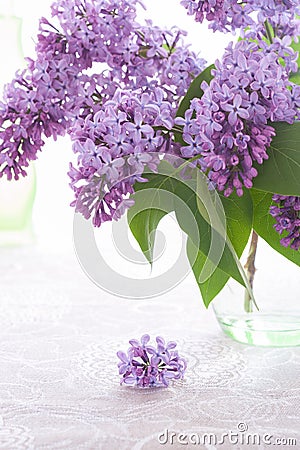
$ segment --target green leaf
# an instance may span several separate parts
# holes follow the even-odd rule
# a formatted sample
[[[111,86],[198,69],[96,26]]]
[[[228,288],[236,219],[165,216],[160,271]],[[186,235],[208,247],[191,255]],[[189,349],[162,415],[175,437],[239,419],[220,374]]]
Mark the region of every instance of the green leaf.
[[[177,142],[181,144],[182,146],[186,146],[188,144],[183,140],[182,131],[172,130],[174,136],[175,142]]]
[[[210,71],[216,66],[210,65],[193,80],[186,94],[183,98],[180,104],[176,114],[177,117],[184,117],[186,110],[189,109],[191,100],[194,98],[201,98],[203,94],[203,90],[201,89],[201,85],[204,80],[209,84],[213,77]]]
[[[291,261],[300,266],[300,251],[296,251],[285,247],[280,244],[281,237],[273,227],[276,222],[275,218],[274,218],[269,214],[270,206],[274,204],[272,200],[272,194],[261,191],[254,189],[250,190],[253,201],[254,209],[254,222],[253,226],[258,235],[262,237],[272,248],[284,256]]]
[[[228,237],[238,257],[241,256],[247,244],[252,229],[253,215],[253,208],[251,195],[247,189],[243,196],[239,198],[234,192],[228,199],[219,193],[216,197],[214,191],[210,191],[211,198],[216,210],[219,211],[224,210],[218,214],[224,214],[226,221],[226,228]],[[190,261],[195,261],[192,266],[195,277],[197,282],[204,302],[207,307],[215,297],[222,289],[230,277],[222,270],[218,267],[214,270],[210,277],[201,283],[201,275],[203,268],[207,262],[207,257],[199,250],[195,260],[192,240],[188,240],[187,245],[187,254]],[[203,203],[199,199],[198,207],[203,217],[210,223],[212,223]],[[218,199],[221,205],[218,205]],[[203,197],[202,191],[200,196]]]
[[[298,56],[297,63],[298,67],[300,67],[300,39],[297,43],[293,41],[291,45],[292,48],[297,52],[298,52]]]
[[[151,208],[144,210],[139,210],[139,201],[136,199],[135,205],[128,210],[127,215],[129,226],[143,253],[147,259],[152,266],[153,260],[153,252],[155,240],[155,236],[156,230],[160,221],[167,213],[159,209]]]
[[[300,85],[300,69],[298,69],[298,71],[294,73],[291,74],[289,78],[290,81],[298,85]]]
[[[220,232],[210,225],[204,217],[200,213],[197,206],[197,196],[194,189],[183,183],[176,183],[176,187],[175,212],[178,223],[182,230],[189,236],[193,243],[207,258],[207,265],[202,268],[202,277],[205,279],[211,276],[212,271],[217,267],[219,267],[239,282],[244,285],[244,282],[242,277],[236,260],[234,256],[234,250],[231,249],[226,241],[226,234]],[[181,201],[188,206],[189,214],[182,208]]]
[[[177,220],[181,228],[188,236],[190,242],[187,248],[188,256],[206,306],[222,288],[230,276],[246,287],[252,298],[252,293],[247,279],[236,252],[226,233],[226,229],[223,225],[214,203],[210,203],[210,193],[204,176],[193,178],[181,179],[179,173],[182,169],[176,169],[168,163],[164,161],[160,164],[158,173],[143,173],[148,178],[148,183],[136,183],[134,196],[136,201],[135,205],[130,211],[129,216],[130,226],[148,260],[152,263],[155,230],[162,217],[171,211],[175,211]],[[237,201],[246,206],[247,197],[241,200],[237,198],[229,201],[224,201],[225,205],[228,210],[228,226],[233,234],[238,220],[249,222],[249,226],[244,225],[247,230],[251,228],[252,220],[252,213],[251,206],[245,207],[245,218],[243,218],[242,207],[237,207],[238,213],[234,214],[234,206]],[[197,199],[199,186],[201,186],[200,193],[203,204],[207,208],[210,222],[202,216],[198,208]],[[247,240],[247,236],[244,229],[245,236],[237,246],[240,253]],[[194,174],[202,173],[197,169],[193,169]],[[222,202],[220,203],[223,210]]]
[[[197,250],[190,238],[188,238],[187,243],[187,255],[192,267],[193,272],[199,288],[204,303],[207,308],[211,302],[216,296],[223,288],[226,284],[230,277],[218,267],[217,267],[213,273],[205,282],[201,283],[199,282],[199,278],[201,274],[203,267],[207,260],[207,258],[201,251]],[[195,259],[195,252],[197,252],[197,255]]]
[[[294,73],[291,74],[289,78],[290,80],[291,81],[296,84],[300,84],[300,39],[297,43],[293,41],[291,45],[292,48],[297,52],[298,52],[298,57],[297,61],[298,71]]]
[[[262,165],[257,167],[258,171],[258,176],[254,179],[253,188],[272,193],[276,193],[282,195],[300,196],[300,121],[293,124],[289,124],[282,122],[270,124],[276,129],[276,135],[273,139],[270,148],[268,149],[269,159],[264,161]]]
[[[196,197],[196,189],[193,185],[194,180],[182,181],[179,176],[171,165],[164,161],[160,164],[159,173],[148,173],[143,175],[148,179],[148,183],[135,183],[134,187],[135,191],[134,198],[138,199],[137,195],[141,195],[141,191],[145,191],[135,207],[135,211],[132,207],[130,214],[137,214],[136,218],[132,222],[132,216],[130,217],[132,225],[130,226],[148,260],[151,260],[151,249],[153,245],[149,233],[154,232],[160,218],[163,214],[158,215],[156,212],[154,217],[143,212],[138,215],[139,210],[158,209],[167,213],[175,211],[178,222],[183,231],[190,236],[194,243],[207,257],[210,253],[212,232],[211,227],[198,211]],[[216,245],[224,246],[224,250],[220,261],[211,261],[217,263],[222,269],[239,282],[244,284],[241,274],[231,250],[220,235],[214,234]]]
[[[127,220],[130,228],[142,251],[150,264],[153,264],[153,252],[155,241],[156,230],[159,223],[162,218],[174,210],[174,202],[172,197],[168,192],[172,192],[173,187],[172,178],[162,176],[152,172],[145,174],[143,175],[147,176],[148,182],[136,183],[134,186],[135,192],[132,196],[135,203],[127,212]],[[165,189],[161,189],[161,185],[165,185]],[[169,171],[170,165],[166,166]],[[171,170],[174,171],[173,167]]]
[[[238,256],[240,258],[248,242],[252,228],[253,222],[253,208],[252,199],[248,189],[245,189],[243,196],[239,197],[234,192],[228,198],[223,195],[220,195],[221,200],[225,211],[227,232],[229,238]]]
[[[208,192],[211,197],[211,201],[220,218],[223,217],[223,223],[230,241],[235,251],[240,258],[249,239],[253,223],[253,210],[252,199],[248,189],[245,189],[242,197],[238,197],[235,192],[230,195],[230,197],[226,197],[221,193],[213,190]],[[203,192],[200,192],[198,199],[197,197],[198,208],[202,216],[213,226],[211,219],[208,215],[205,207],[201,201],[201,197],[203,197]]]

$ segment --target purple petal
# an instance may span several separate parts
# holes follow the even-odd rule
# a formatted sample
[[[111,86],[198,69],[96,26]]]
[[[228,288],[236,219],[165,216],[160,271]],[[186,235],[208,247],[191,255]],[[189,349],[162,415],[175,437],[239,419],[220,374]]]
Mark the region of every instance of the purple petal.
[[[133,339],[128,342],[134,347],[140,347],[140,342],[138,340],[134,339]]]
[[[141,342],[144,347],[150,340],[150,336],[147,334],[143,335],[141,338]]]
[[[121,361],[123,361],[125,363],[129,362],[128,361],[128,357],[123,351],[119,351],[118,350],[117,355]]]

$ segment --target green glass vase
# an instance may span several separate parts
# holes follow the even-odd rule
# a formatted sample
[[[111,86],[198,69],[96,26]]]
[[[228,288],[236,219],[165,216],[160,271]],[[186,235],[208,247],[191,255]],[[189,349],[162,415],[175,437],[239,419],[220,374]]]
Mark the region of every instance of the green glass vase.
[[[33,165],[27,170],[28,174],[26,178],[21,178],[17,181],[13,180],[8,182],[6,179],[0,179],[0,245],[3,246],[17,245],[30,243],[34,238],[32,223],[32,213],[36,189],[36,179],[34,166]]]
[[[0,245],[17,245],[30,242],[33,238],[32,225],[32,213],[36,189],[36,179],[34,167],[32,166],[27,169],[28,176],[17,181],[8,181],[4,177],[0,178]],[[12,79],[16,71],[24,66],[24,60],[21,42],[22,20],[14,15],[13,0],[0,0],[0,59],[6,63],[2,64],[0,74],[0,89],[3,90],[4,85]]]
[[[258,309],[253,304],[251,309],[245,307],[245,289],[235,281],[231,280],[213,301],[213,308],[218,322],[224,333],[235,340],[249,345],[271,347],[283,347],[300,346],[300,313],[299,292],[300,284],[299,267],[276,252],[261,239],[258,248],[258,257],[256,263],[257,270],[254,280],[254,294]]]

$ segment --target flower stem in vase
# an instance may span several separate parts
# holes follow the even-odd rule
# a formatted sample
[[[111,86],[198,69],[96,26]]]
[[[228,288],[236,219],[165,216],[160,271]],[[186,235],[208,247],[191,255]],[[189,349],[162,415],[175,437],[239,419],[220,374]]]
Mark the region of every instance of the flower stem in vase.
[[[256,271],[255,265],[255,261],[256,253],[257,249],[258,237],[257,233],[253,230],[251,240],[249,252],[246,263],[244,267],[246,271],[247,278],[248,278],[251,289],[253,289],[254,276]],[[248,291],[246,289],[245,293],[244,304],[244,308],[247,313],[253,312],[253,302],[250,296]]]

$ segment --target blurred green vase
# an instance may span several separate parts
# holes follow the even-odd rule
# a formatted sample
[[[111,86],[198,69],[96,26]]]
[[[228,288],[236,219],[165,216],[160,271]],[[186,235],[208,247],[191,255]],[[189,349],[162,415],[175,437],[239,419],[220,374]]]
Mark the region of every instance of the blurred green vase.
[[[36,179],[33,164],[28,170],[28,176],[17,181],[13,180],[8,182],[6,179],[0,179],[0,245],[17,245],[29,243],[33,240],[32,213],[36,189]]]
[[[31,242],[33,238],[32,223],[32,213],[36,189],[36,180],[34,166],[32,165],[27,170],[27,177],[9,181],[4,178],[0,178],[0,245],[18,245]],[[21,43],[22,19],[15,15],[13,0],[0,0],[0,60],[6,63],[1,65],[0,74],[0,87],[2,91],[5,84],[11,81],[16,71],[24,66],[24,60]]]

